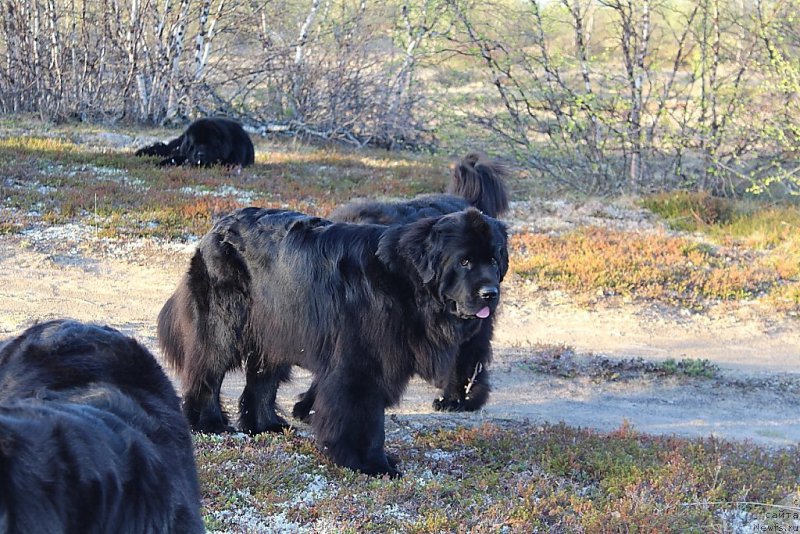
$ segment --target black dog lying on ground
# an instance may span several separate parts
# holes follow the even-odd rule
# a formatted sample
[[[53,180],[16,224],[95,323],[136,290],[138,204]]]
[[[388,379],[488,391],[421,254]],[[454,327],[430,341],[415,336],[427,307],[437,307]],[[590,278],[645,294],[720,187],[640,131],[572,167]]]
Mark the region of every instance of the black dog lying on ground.
[[[158,165],[162,166],[186,164],[200,166],[223,165],[240,165],[244,167],[254,163],[254,148],[251,140],[240,124],[231,120],[220,118],[202,118],[193,121],[182,135],[166,144],[160,142],[136,151],[135,156],[159,156],[163,158]]]
[[[504,181],[508,173],[504,166],[477,153],[471,153],[454,165],[451,183],[448,188],[448,194],[423,195],[405,202],[357,202],[343,206],[332,213],[330,219],[339,222],[368,223],[391,225],[408,223],[426,217],[432,217],[463,210],[471,206],[494,218],[503,214],[508,208],[508,197]],[[480,332],[462,345],[452,373],[439,397],[433,400],[433,407],[440,411],[476,411],[486,404],[490,391],[488,366],[492,358],[491,341],[493,336],[494,314],[482,321]],[[307,422],[313,404],[317,386],[315,381],[308,391],[301,395],[292,412],[294,417]]]
[[[321,450],[338,464],[370,474],[399,475],[395,461],[384,453],[384,409],[398,402],[410,378],[416,374],[441,387],[449,381],[461,347],[481,332],[483,323],[495,312],[508,262],[506,230],[503,224],[472,209],[395,226],[341,224],[289,211],[245,208],[220,219],[201,241],[186,274],[158,316],[158,337],[166,358],[182,372],[184,412],[194,430],[216,432],[232,430],[218,398],[225,372],[244,365],[247,383],[239,400],[239,427],[248,432],[280,431],[289,425],[275,412],[277,386],[289,379],[292,365],[299,365],[315,373],[314,399],[309,419]]]
[[[199,487],[193,458],[191,436],[173,387],[151,354],[135,341],[110,328],[67,321],[54,321],[36,325],[0,346],[0,532],[21,533],[95,532],[136,533],[203,533]]]

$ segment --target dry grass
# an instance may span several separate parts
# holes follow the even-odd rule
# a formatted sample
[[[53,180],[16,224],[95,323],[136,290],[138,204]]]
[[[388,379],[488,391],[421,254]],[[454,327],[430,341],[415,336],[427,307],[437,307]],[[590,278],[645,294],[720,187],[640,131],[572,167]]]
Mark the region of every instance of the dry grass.
[[[280,145],[274,150],[260,148],[257,164],[241,171],[222,168],[157,168],[154,158],[134,158],[130,152],[112,151],[101,153],[59,137],[49,138],[15,136],[0,139],[0,172],[4,177],[0,190],[5,206],[17,212],[33,212],[48,224],[83,222],[99,225],[106,236],[183,238],[207,232],[214,217],[225,211],[250,204],[285,207],[322,215],[329,213],[334,207],[355,197],[405,197],[443,189],[448,178],[448,160],[430,157],[412,159],[380,151],[358,153],[342,149],[304,147],[299,152]],[[3,228],[13,228],[12,220],[0,219]]]
[[[656,300],[697,309],[715,301],[749,299],[766,296],[797,274],[791,270],[782,270],[771,263],[775,258],[760,255],[739,247],[713,247],[685,238],[653,233],[642,234],[594,228],[586,228],[560,236],[525,233],[513,236],[511,243],[512,265],[515,272],[547,289],[555,288],[586,292]]]
[[[800,248],[800,204],[786,202],[775,204],[719,198],[702,192],[698,193],[680,191],[669,193],[664,193],[643,199],[641,205],[664,218],[672,229],[700,233],[721,244],[737,244],[760,250],[780,248],[797,253]]]
[[[643,200],[643,205],[666,220],[672,228],[700,234],[724,248],[757,251],[757,268],[766,269],[778,277],[765,299],[778,310],[800,313],[800,205],[793,203],[765,204],[752,201],[738,201],[713,197],[706,193],[673,192],[657,195]]]

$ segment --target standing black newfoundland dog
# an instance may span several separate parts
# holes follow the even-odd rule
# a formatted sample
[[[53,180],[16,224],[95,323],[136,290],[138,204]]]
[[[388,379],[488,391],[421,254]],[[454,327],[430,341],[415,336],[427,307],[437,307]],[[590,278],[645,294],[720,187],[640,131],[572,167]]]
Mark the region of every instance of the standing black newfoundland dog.
[[[460,347],[479,332],[484,321],[495,311],[508,262],[506,227],[474,209],[396,226],[360,225],[337,223],[284,210],[245,208],[220,219],[201,241],[185,276],[158,316],[158,336],[166,358],[182,371],[184,412],[194,430],[216,432],[231,430],[218,398],[226,371],[244,365],[247,381],[239,402],[239,426],[249,433],[281,430],[288,425],[274,410],[278,385],[289,378],[293,364],[311,370],[315,376],[315,393],[310,419],[320,449],[336,463],[370,474],[399,475],[396,464],[384,451],[384,408],[398,402],[410,378],[416,374],[442,387],[450,378]]]
[[[446,194],[421,195],[409,201],[393,202],[358,202],[341,207],[332,213],[331,220],[342,222],[386,224],[404,224],[426,217],[438,216],[463,210],[471,206],[494,218],[501,216],[508,208],[508,194],[504,183],[509,171],[502,165],[478,153],[470,153],[453,166],[452,179]],[[474,411],[480,409],[487,401],[491,390],[488,366],[492,358],[491,341],[493,336],[494,314],[481,322],[481,328],[477,334],[464,342],[448,379],[440,395],[433,402],[434,409],[441,411]],[[316,387],[315,381],[308,391],[302,394],[293,409],[293,416],[306,422],[314,402]]]
[[[199,166],[226,165],[240,165],[244,167],[254,163],[254,148],[251,140],[240,124],[234,121],[222,118],[200,118],[191,123],[182,135],[166,144],[160,142],[136,151],[135,156],[159,156],[163,158],[158,165],[163,166],[185,164]]]
[[[175,390],[151,354],[130,338],[110,328],[67,321],[53,321],[32,326],[20,336],[0,345],[0,532],[56,532],[185,533],[204,532],[200,512],[200,496],[192,449],[191,435],[183,417]]]

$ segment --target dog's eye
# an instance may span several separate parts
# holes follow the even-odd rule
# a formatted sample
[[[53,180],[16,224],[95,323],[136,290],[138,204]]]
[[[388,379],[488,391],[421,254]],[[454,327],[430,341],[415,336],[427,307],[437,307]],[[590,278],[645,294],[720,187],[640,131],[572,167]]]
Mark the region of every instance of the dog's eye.
[[[469,268],[471,267],[471,260],[468,258],[464,258],[460,260],[460,264],[462,267]]]
[[[491,265],[495,267],[499,266],[498,265],[498,262],[496,258],[492,257],[494,258],[491,258]]]

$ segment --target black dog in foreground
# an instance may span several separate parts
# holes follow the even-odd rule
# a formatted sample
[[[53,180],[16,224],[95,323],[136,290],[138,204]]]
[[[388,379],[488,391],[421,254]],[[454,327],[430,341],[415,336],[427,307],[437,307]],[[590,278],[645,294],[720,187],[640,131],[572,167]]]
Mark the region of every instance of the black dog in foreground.
[[[204,532],[200,512],[200,495],[189,429],[183,417],[174,388],[151,354],[135,341],[110,328],[67,321],[54,321],[36,325],[0,346],[0,532],[21,533],[95,532],[144,533],[185,533]]]
[[[497,310],[501,282],[509,264],[505,226],[473,209],[393,227],[337,223],[288,211],[245,208],[220,219],[201,241],[186,274],[158,316],[158,337],[166,358],[183,373],[183,410],[194,430],[216,432],[232,430],[220,405],[219,392],[226,371],[244,365],[247,383],[239,400],[239,427],[248,432],[280,431],[289,425],[275,411],[276,392],[280,383],[289,379],[291,367],[298,364],[314,373],[316,387],[310,419],[320,450],[338,464],[370,474],[400,475],[395,462],[384,452],[384,409],[398,402],[410,378],[416,374],[441,387],[450,379],[461,346],[480,333],[483,322]]]
[[[409,223],[425,217],[439,216],[473,207],[494,218],[501,216],[508,208],[508,196],[504,181],[509,173],[504,166],[477,153],[470,153],[454,165],[452,177],[447,194],[422,195],[408,201],[394,202],[365,201],[346,205],[332,212],[330,219],[339,222],[368,223],[391,225]],[[492,358],[491,344],[495,315],[482,320],[480,332],[462,345],[451,375],[444,386],[440,396],[433,400],[433,407],[440,411],[476,411],[486,404],[490,393],[489,364]],[[306,422],[314,402],[316,387],[315,381],[308,391],[302,394],[293,409],[293,417]]]
[[[220,118],[200,118],[191,123],[182,135],[166,144],[160,142],[136,151],[135,156],[159,156],[163,158],[158,165],[163,166],[185,164],[199,166],[224,165],[240,165],[244,167],[254,163],[254,148],[251,140],[240,124],[231,120]]]

